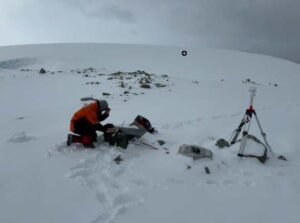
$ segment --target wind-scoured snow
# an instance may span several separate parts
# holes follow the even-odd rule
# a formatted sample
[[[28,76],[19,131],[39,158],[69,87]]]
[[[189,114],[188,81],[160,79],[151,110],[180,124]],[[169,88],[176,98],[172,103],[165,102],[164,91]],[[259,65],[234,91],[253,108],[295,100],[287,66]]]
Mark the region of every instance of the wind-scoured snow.
[[[32,58],[14,58],[16,59],[11,59],[3,61],[0,62],[0,69],[14,69],[31,65],[36,63],[37,62],[36,59]]]
[[[23,222],[121,223],[138,222],[179,222],[265,222],[299,222],[300,198],[299,192],[300,184],[299,120],[300,104],[300,65],[291,62],[264,56],[224,50],[200,49],[188,49],[185,57],[180,54],[183,49],[173,47],[109,44],[51,44],[0,47],[0,222],[18,223]],[[84,149],[77,145],[66,147],[65,143],[69,128],[69,122],[74,112],[85,104],[80,99],[86,97],[105,98],[111,107],[111,115],[105,122],[128,126],[139,113],[149,119],[159,133],[152,135],[147,133],[141,140],[160,149],[154,150],[141,144],[140,140],[132,142],[126,150],[99,141],[95,150]],[[239,144],[220,150],[214,144],[219,137],[228,139],[241,120],[249,101],[248,89],[251,85],[257,88],[254,106],[274,152],[286,156],[289,162],[271,158],[264,165],[254,159],[238,158]],[[194,144],[210,149],[214,154],[213,159],[194,160],[177,154],[181,144]],[[250,133],[260,138],[260,133],[254,121],[251,125]],[[119,155],[124,159],[118,165],[113,159]],[[140,86],[149,79],[150,89]],[[157,140],[162,140],[166,143],[160,147]],[[206,166],[210,171],[210,175],[205,172]],[[39,73],[42,67],[47,73]]]

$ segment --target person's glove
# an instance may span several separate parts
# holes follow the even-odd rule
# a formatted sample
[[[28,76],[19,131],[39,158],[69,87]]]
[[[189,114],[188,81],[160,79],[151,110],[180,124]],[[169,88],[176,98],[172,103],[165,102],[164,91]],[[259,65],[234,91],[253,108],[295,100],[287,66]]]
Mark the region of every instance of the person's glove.
[[[113,124],[109,123],[108,123],[104,125],[103,128],[103,132],[106,133],[114,133],[114,131],[112,131],[116,128],[115,127]]]
[[[109,115],[111,109],[110,108],[106,108],[105,111],[105,113]]]

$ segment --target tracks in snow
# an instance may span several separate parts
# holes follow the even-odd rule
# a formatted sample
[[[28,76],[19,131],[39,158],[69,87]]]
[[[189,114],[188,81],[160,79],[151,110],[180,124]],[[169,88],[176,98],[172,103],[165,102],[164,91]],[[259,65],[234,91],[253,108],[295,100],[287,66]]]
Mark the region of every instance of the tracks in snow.
[[[120,214],[127,210],[129,206],[143,202],[142,196],[139,193],[139,188],[144,188],[148,184],[142,177],[135,175],[131,168],[131,164],[135,156],[133,153],[125,155],[126,162],[118,165],[112,160],[121,153],[115,149],[103,148],[108,150],[106,152],[98,151],[91,157],[81,161],[79,164],[71,168],[67,174],[68,177],[77,181],[86,186],[95,193],[95,196],[99,204],[99,212],[95,218],[90,221],[92,223],[107,223],[111,222]]]
[[[222,119],[230,117],[235,117],[239,116],[241,118],[245,111],[245,110],[241,111],[235,112],[229,114],[215,115],[203,117],[201,117],[194,119],[190,120],[186,120],[178,121],[174,123],[166,123],[161,125],[160,128],[166,130],[170,129],[174,129],[186,126],[187,125],[192,125],[192,124],[207,120],[215,120]],[[298,108],[300,105],[300,104],[290,104],[285,106],[269,107],[262,108],[258,109],[255,110],[259,111],[264,111],[281,109],[285,109]]]

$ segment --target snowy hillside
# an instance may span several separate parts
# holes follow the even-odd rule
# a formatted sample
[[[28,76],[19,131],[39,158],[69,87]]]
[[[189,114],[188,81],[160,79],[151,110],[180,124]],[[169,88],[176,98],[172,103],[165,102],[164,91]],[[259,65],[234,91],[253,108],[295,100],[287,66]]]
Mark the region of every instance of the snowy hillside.
[[[297,223],[300,217],[300,152],[299,148],[300,78],[300,65],[291,62],[264,56],[224,50],[200,49],[187,49],[188,55],[182,57],[180,48],[155,46],[106,44],[50,44],[0,47],[0,222],[11,223],[51,223],[104,223],[108,222],[123,223],[141,222],[145,223],[162,222],[179,223],[186,222],[227,223],[238,222],[282,222]],[[111,108],[111,115],[104,123],[113,123],[117,125],[129,125],[139,113],[149,119],[158,131],[155,135],[147,134],[141,140],[159,148],[155,150],[134,142],[125,150],[99,142],[95,150],[83,149],[79,146],[66,147],[65,143],[69,128],[69,122],[74,112],[85,103],[79,99],[90,96],[107,99]],[[255,108],[274,152],[286,156],[288,162],[271,158],[263,165],[253,158],[237,158],[238,144],[222,150],[214,146],[218,138],[228,139],[239,123],[249,103],[249,86],[257,87],[257,95],[254,101]],[[183,144],[195,144],[211,150],[214,154],[213,160],[201,159],[196,161],[178,154],[178,147]],[[149,88],[141,88],[141,79],[150,79]],[[117,165],[113,160],[119,154],[125,159]],[[253,124],[251,133],[260,137],[257,127]],[[159,146],[157,140],[165,140],[165,145]],[[38,73],[42,67],[47,71],[43,74]],[[206,166],[210,171],[210,175],[205,172]]]

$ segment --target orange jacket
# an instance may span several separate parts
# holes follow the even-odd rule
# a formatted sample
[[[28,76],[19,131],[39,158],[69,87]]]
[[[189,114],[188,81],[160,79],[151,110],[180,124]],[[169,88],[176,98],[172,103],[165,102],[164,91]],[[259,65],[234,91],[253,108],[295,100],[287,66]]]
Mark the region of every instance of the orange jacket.
[[[82,118],[86,118],[92,125],[97,125],[95,124],[99,123],[98,116],[99,118],[99,111],[100,109],[97,102],[93,102],[87,105],[86,105],[77,111],[73,116],[71,120],[70,127],[70,129],[73,133],[75,130],[74,123],[78,120]]]

